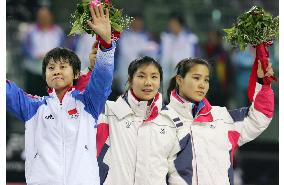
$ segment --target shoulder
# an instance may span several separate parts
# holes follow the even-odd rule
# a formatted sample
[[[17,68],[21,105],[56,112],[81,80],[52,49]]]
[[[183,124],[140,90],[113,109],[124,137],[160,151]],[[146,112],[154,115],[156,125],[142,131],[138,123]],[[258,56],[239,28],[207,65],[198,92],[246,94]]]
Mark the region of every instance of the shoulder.
[[[226,107],[214,106],[212,106],[211,114],[212,114],[214,121],[221,120],[222,120],[226,123],[232,123],[234,122],[229,112]]]
[[[164,119],[165,120],[167,120],[176,127],[178,128],[179,127],[183,125],[182,121],[181,120],[183,119],[181,119],[179,114],[169,106],[168,105],[163,107],[160,113],[160,117]]]
[[[115,116],[119,119],[123,119],[128,115],[132,113],[134,113],[133,112],[125,100],[120,96],[116,101],[107,101],[105,107],[105,111],[107,115],[111,115]]]
[[[196,35],[193,33],[189,32],[185,32],[186,36],[187,36],[187,40],[191,42],[192,43],[197,43],[199,40],[197,36],[198,35]]]

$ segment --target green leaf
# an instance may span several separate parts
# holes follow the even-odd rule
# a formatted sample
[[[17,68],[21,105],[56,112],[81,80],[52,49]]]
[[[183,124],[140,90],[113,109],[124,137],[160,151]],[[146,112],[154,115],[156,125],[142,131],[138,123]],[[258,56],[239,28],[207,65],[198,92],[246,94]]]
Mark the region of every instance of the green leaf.
[[[223,29],[226,34],[225,38],[227,42],[231,43],[233,45],[238,45],[241,49],[245,49],[248,44],[256,45],[265,42],[278,38],[279,32],[279,20],[278,16],[274,18],[267,12],[265,12],[263,8],[257,6],[253,6],[249,11],[242,14],[238,17],[234,27]]]

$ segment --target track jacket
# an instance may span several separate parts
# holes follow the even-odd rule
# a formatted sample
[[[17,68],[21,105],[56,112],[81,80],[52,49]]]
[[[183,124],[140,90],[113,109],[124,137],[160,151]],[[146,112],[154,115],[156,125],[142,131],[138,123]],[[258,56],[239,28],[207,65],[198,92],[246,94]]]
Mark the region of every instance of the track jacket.
[[[174,158],[178,150],[178,139],[176,136],[176,129],[174,123],[164,117],[158,115],[162,105],[162,98],[160,93],[156,95],[151,105],[147,106],[148,101],[139,101],[133,96],[130,90],[126,95],[119,97],[116,102],[107,101],[104,113],[100,115],[97,135],[98,137],[97,143],[98,159],[100,171],[101,182],[105,185],[166,185],[166,176],[169,170],[169,162]]]
[[[194,117],[192,111],[193,104],[189,102],[185,102],[180,96],[178,96],[175,90],[171,93],[171,98],[168,107],[168,112],[167,116],[176,124],[178,137],[180,144],[180,151],[173,162],[173,166],[177,169],[171,173],[168,180],[169,184],[184,185],[233,185],[233,169],[232,165],[234,153],[238,147],[254,139],[262,133],[268,126],[272,119],[274,108],[274,94],[272,89],[268,85],[264,85],[256,90],[254,100],[249,109],[240,109],[236,111],[228,111],[225,107],[211,106],[206,99],[202,100],[197,106]]]
[[[11,82],[7,81],[6,84],[7,110],[13,113],[21,120],[25,122],[25,153],[26,151],[25,172],[26,180],[28,185],[99,185],[99,171],[96,156],[96,122],[99,115],[103,109],[106,101],[111,91],[111,87],[113,75],[115,43],[114,42],[112,48],[98,52],[96,64],[89,83],[85,91],[80,92],[71,88],[65,95],[61,103],[54,90],[50,92],[49,96],[43,97],[33,97],[24,93],[24,91]]]

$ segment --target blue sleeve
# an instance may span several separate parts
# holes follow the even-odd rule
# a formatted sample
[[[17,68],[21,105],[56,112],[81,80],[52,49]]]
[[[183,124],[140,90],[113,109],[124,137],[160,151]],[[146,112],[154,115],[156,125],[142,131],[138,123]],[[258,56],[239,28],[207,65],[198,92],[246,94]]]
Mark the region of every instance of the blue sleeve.
[[[98,49],[95,66],[88,84],[85,91],[84,90],[83,95],[82,102],[83,102],[85,106],[85,110],[91,114],[97,121],[98,117],[104,108],[107,99],[111,92],[111,88],[112,84],[114,67],[114,54],[116,45],[114,41],[111,48],[102,51]]]
[[[248,115],[249,109],[249,107],[242,107],[242,108],[231,110],[228,111],[230,115],[234,121],[235,122],[239,121],[243,121],[245,117],[249,116]]]
[[[6,83],[6,105],[7,111],[13,114],[19,119],[24,122],[25,122],[32,118],[36,113],[40,105],[44,104],[43,98],[33,97],[32,96],[27,94],[20,88],[14,83],[7,80]]]

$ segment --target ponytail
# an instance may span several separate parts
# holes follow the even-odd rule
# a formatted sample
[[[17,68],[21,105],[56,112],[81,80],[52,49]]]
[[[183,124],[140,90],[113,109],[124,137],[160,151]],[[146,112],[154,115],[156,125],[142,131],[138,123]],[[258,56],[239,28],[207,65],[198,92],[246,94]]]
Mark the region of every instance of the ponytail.
[[[176,75],[174,76],[170,79],[169,85],[167,91],[167,97],[168,103],[170,101],[171,91],[177,88],[178,88],[176,81]]]

